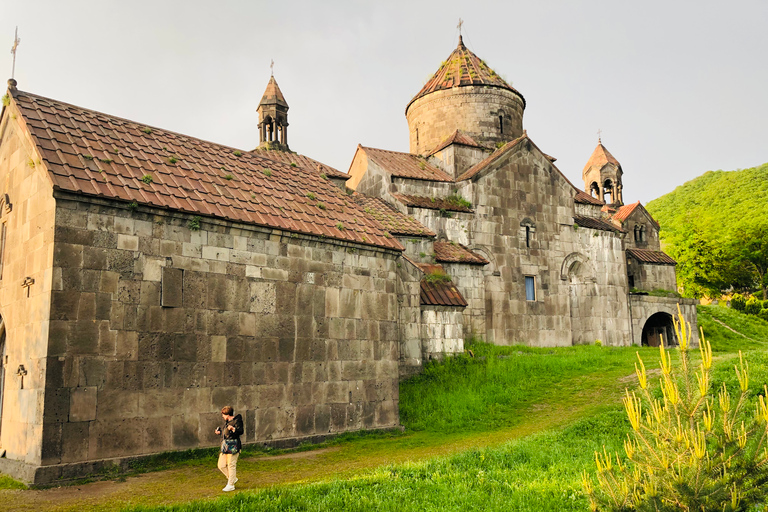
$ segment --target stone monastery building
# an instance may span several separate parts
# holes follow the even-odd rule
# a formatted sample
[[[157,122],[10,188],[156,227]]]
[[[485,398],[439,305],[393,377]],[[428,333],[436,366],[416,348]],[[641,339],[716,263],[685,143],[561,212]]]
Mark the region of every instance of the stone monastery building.
[[[66,481],[158,452],[216,445],[220,406],[230,403],[245,418],[246,442],[286,444],[356,430],[398,427],[398,383],[432,358],[463,351],[465,338],[476,337],[493,343],[542,346],[659,344],[660,335],[674,343],[670,319],[679,304],[690,323],[696,322],[694,302],[646,293],[675,289],[675,262],[659,249],[658,225],[640,203],[623,204],[622,165],[599,143],[583,169],[583,186],[572,185],[523,130],[524,98],[459,41],[459,45],[406,108],[410,139],[409,154],[359,146],[346,174],[288,149],[288,104],[272,76],[259,107],[259,147],[250,151],[238,150],[21,91],[11,79],[0,119],[0,471],[35,484]]]

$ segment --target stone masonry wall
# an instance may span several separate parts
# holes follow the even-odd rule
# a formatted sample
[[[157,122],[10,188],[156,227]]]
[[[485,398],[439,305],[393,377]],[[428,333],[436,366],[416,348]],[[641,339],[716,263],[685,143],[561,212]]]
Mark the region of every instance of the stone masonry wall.
[[[560,269],[562,282],[568,287],[572,328],[573,344],[590,344],[599,339],[603,345],[626,346],[631,344],[629,316],[627,274],[623,244],[624,235],[619,233],[578,227],[563,227],[564,232],[573,235],[575,244],[564,243],[562,247],[570,252],[566,256]]]
[[[189,218],[141,208],[134,210],[62,198],[58,200],[48,377],[42,462],[66,473],[66,463],[215,445],[219,440],[213,433],[222,405],[232,405],[245,419],[245,442],[299,438],[360,429],[398,426],[398,314],[396,254],[221,221],[203,220],[201,230],[189,229]]]
[[[661,312],[671,316],[677,319],[678,313],[678,306],[685,319],[690,324],[692,339],[692,346],[698,346],[699,342],[696,305],[697,301],[693,299],[658,297],[643,295],[629,295],[629,302],[631,311],[632,333],[633,345],[642,346],[642,336],[643,328],[650,317],[655,314]]]
[[[462,308],[434,306],[422,306],[421,316],[422,320],[422,335],[424,355],[424,360],[439,359],[448,354],[460,353],[464,351],[463,317]]]
[[[16,474],[18,478],[27,478],[29,468],[39,465],[41,458],[41,441],[43,433],[43,403],[48,399],[44,387],[47,369],[45,357],[48,343],[49,315],[50,307],[55,204],[49,178],[27,132],[16,120],[20,116],[12,103],[6,109],[0,131],[0,225],[5,225],[6,233],[2,274],[0,281],[0,315],[5,325],[6,338],[4,359],[1,363],[4,368],[4,382],[0,381],[2,408],[0,419],[0,446],[7,454],[0,461],[0,471]],[[28,277],[35,281],[31,286],[22,287]],[[26,373],[23,377],[17,374],[22,365]]]
[[[572,341],[568,289],[560,279],[560,266],[567,252],[562,242],[572,242],[571,233],[567,231],[561,236],[562,226],[572,230],[573,218],[573,189],[543,155],[531,150],[530,144],[523,144],[491,164],[481,175],[473,179],[471,200],[476,212],[474,224],[470,232],[474,236],[469,246],[490,255],[494,266],[492,275],[486,276],[486,330],[488,341],[503,345],[520,343],[538,346],[570,345]],[[525,275],[534,277],[537,297],[532,301],[526,300]],[[525,242],[524,229],[521,225],[526,219],[532,222],[535,231],[528,247]]]
[[[492,145],[512,140],[522,135],[523,100],[516,94],[504,88],[481,86],[463,86],[433,92],[414,101],[407,109],[406,114],[410,135],[410,153],[424,155],[432,150],[454,133],[458,129],[464,131],[480,143]],[[503,134],[500,130],[498,116],[503,115],[504,119]]]
[[[675,269],[675,265],[665,265],[643,264],[630,257],[628,260],[629,271],[634,279],[634,288],[644,291],[665,290],[676,292],[677,287]]]

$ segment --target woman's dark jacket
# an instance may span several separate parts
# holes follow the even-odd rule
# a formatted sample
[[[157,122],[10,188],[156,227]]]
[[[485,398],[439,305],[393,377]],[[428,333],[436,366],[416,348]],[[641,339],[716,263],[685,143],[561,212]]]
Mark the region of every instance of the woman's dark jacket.
[[[223,427],[221,428],[223,439],[235,439],[237,442],[237,448],[239,452],[242,448],[242,445],[240,439],[240,437],[244,432],[242,417],[239,413],[230,421],[226,421]],[[226,426],[232,425],[235,429],[234,431],[230,431]]]

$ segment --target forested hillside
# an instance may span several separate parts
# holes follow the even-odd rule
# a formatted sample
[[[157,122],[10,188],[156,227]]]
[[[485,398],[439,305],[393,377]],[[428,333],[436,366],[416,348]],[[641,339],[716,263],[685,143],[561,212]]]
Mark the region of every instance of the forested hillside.
[[[678,281],[687,297],[716,296],[722,291],[732,288],[738,291],[755,293],[763,298],[768,298],[768,178],[768,163],[758,167],[735,171],[710,171],[648,204],[647,208],[661,225],[661,236],[665,251],[678,261]]]

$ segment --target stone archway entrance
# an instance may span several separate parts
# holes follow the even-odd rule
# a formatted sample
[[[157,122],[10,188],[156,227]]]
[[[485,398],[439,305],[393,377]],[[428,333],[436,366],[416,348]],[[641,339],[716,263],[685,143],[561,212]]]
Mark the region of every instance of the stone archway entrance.
[[[663,339],[665,346],[672,346],[677,345],[673,322],[673,317],[669,313],[663,312],[657,312],[649,317],[643,328],[642,335],[642,346],[658,347]]]

